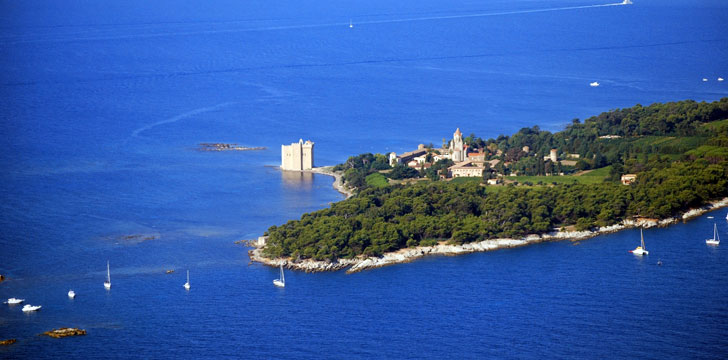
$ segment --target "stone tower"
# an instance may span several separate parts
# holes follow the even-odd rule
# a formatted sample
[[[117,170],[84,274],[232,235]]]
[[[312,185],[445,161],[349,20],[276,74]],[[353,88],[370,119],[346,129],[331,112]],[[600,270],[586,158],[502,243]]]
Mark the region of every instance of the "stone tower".
[[[459,128],[457,128],[453,136],[453,139],[450,145],[451,160],[454,162],[461,162],[465,160],[465,152],[462,134]]]
[[[293,171],[310,170],[313,168],[314,160],[313,151],[314,143],[308,140],[305,143],[301,138],[298,143],[293,143],[290,145],[282,145],[281,158],[282,156],[281,169],[284,170],[295,170]]]

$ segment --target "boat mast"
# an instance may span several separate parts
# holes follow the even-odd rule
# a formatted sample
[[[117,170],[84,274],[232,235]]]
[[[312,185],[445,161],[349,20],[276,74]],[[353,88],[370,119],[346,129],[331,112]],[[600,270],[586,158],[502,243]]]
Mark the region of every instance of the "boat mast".
[[[641,246],[644,251],[645,248],[643,234],[643,230],[641,227]]]
[[[109,262],[107,259],[107,282],[110,283],[110,269]]]

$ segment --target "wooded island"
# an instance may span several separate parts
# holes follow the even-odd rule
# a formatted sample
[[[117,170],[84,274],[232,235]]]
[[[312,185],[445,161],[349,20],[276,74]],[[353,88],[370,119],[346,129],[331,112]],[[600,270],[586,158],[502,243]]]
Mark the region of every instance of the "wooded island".
[[[334,169],[343,172],[343,180],[358,191],[355,196],[282,225],[270,227],[266,233],[267,239],[262,255],[269,258],[287,257],[295,262],[307,259],[330,261],[361,256],[375,256],[409,247],[433,245],[443,241],[460,244],[495,238],[514,238],[550,232],[557,228],[583,230],[617,224],[626,219],[643,218],[666,218],[716,199],[728,196],[728,97],[715,102],[683,101],[613,110],[582,121],[575,119],[563,131],[552,133],[535,127],[522,129],[513,135],[484,140],[472,134],[464,139],[468,147],[482,152],[486,160],[498,160],[496,167],[485,169],[482,178],[442,181],[441,171],[449,166],[446,160],[439,160],[418,170],[399,164],[391,166],[383,154],[364,154],[352,157]],[[569,168],[542,161],[553,148],[579,159]],[[628,186],[620,181],[627,173],[637,175]],[[488,185],[488,181],[497,177],[505,180],[505,185]],[[404,184],[393,184],[394,180],[405,178],[420,179]],[[584,174],[588,169],[599,176]],[[516,171],[520,177],[510,177]],[[438,151],[430,146],[433,155]]]

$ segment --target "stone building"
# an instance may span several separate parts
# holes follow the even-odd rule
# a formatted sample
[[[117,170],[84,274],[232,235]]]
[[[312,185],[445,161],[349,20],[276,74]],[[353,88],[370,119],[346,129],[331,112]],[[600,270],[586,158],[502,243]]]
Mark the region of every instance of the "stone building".
[[[449,173],[450,177],[454,178],[461,177],[482,177],[484,169],[483,163],[474,163],[469,161],[465,161],[454,165],[448,168]]]
[[[466,154],[462,134],[459,128],[457,128],[453,136],[453,139],[450,144],[450,148],[451,160],[456,163],[465,161]]]
[[[293,143],[290,145],[282,145],[281,155],[282,159],[281,166],[281,170],[291,170],[295,171],[310,170],[314,167],[314,158],[313,151],[314,143],[308,139],[305,143],[301,138],[298,143]]]

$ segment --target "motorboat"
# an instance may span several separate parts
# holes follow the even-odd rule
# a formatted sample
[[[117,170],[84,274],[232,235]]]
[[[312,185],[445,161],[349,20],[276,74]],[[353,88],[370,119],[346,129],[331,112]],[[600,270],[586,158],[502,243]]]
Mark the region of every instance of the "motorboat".
[[[725,80],[721,77],[719,77],[718,76],[717,81],[721,82]]]
[[[635,249],[631,251],[633,254],[642,256],[644,255],[648,255],[649,253],[646,249],[644,242],[643,231],[641,228],[641,245]]]
[[[8,300],[4,302],[5,304],[14,305],[19,304],[25,301],[24,299],[13,298],[9,298]]]
[[[596,87],[600,86],[600,83],[596,81],[592,82],[589,85],[592,87]]]
[[[28,304],[26,304],[22,309],[23,312],[31,312],[39,310],[42,306],[39,305],[35,306]]]
[[[625,0],[620,4],[625,5],[630,5],[634,3],[630,0]]]

